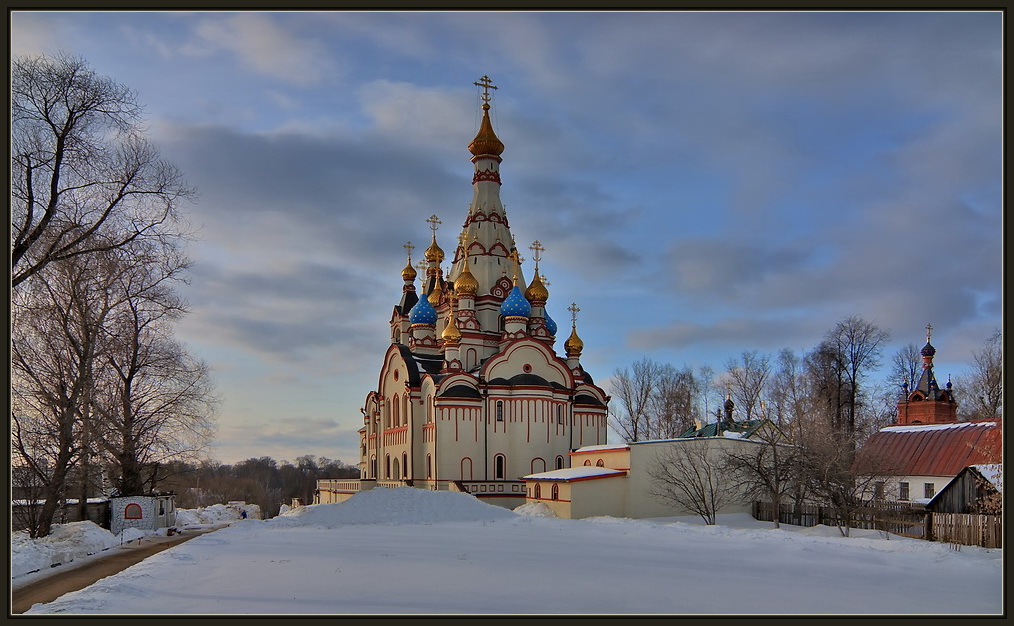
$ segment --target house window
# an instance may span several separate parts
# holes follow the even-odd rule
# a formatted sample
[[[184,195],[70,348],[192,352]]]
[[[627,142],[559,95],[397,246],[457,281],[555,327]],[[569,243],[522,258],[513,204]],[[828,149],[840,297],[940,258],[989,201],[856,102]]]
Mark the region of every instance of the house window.
[[[932,498],[935,494],[935,483],[924,483],[924,498]]]
[[[136,503],[127,504],[124,510],[124,519],[142,519],[143,515],[141,506]]]
[[[165,515],[165,501],[160,499],[159,502],[159,511],[158,515],[163,516],[161,515]],[[932,484],[927,486],[932,487]],[[930,497],[932,496],[927,496]]]
[[[878,501],[884,500],[885,496],[885,481],[876,481],[874,487],[874,499]]]
[[[503,401],[496,401],[496,421],[500,422],[504,422],[503,407]]]
[[[910,496],[909,487],[909,482],[899,482],[899,500],[909,500]]]
[[[505,471],[505,455],[499,454],[495,456],[494,466],[495,464],[495,479],[500,480],[504,479]]]

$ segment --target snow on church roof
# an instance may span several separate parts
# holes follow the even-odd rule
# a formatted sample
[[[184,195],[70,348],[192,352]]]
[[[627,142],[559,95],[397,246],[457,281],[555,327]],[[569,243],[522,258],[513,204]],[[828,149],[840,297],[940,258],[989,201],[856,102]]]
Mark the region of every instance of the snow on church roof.
[[[601,451],[624,450],[629,450],[629,445],[625,443],[621,443],[619,444],[606,444],[586,446],[574,450],[571,454],[577,454]]]
[[[888,426],[881,429],[881,432],[899,433],[904,432],[923,432],[958,428],[979,427],[986,427],[988,428],[997,426],[996,422],[987,421],[985,422],[956,422],[940,424],[913,424],[892,426]]]
[[[602,467],[584,466],[579,467],[565,468],[527,475],[522,477],[523,480],[554,480],[565,481],[580,480],[609,477],[614,476],[626,476],[626,471]]]

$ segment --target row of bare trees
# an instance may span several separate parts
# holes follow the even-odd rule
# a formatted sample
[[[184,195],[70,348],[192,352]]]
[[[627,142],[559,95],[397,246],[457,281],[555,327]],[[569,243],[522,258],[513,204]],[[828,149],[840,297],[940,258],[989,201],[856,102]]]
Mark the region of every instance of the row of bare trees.
[[[196,455],[210,441],[214,428],[215,399],[209,369],[174,338],[174,330],[187,307],[175,289],[185,278],[189,263],[182,249],[189,235],[178,206],[193,195],[174,166],[164,161],[142,132],[141,108],[130,90],[94,73],[81,58],[41,56],[15,59],[12,64],[12,338],[11,424],[13,485],[21,494],[44,503],[30,531],[33,536],[47,536],[59,503],[68,497],[72,482],[81,485],[81,496],[93,495],[88,486],[100,482],[108,492],[131,496],[156,489],[153,467],[170,460]]]
[[[629,441],[673,438],[684,432],[694,423],[721,420],[722,391],[734,401],[739,421],[760,418],[771,420],[752,438],[756,445],[738,446],[717,452],[709,442],[671,448],[651,469],[654,496],[699,515],[709,524],[714,523],[717,513],[734,498],[746,496],[780,505],[788,503],[819,502],[838,511],[844,521],[852,518],[857,510],[871,505],[878,496],[874,482],[892,473],[891,460],[857,453],[865,439],[895,418],[900,386],[882,384],[874,378],[888,333],[855,315],[837,323],[816,347],[801,356],[784,349],[774,358],[753,351],[727,361],[725,375],[715,376],[708,368],[680,370],[645,359],[615,373],[613,427]],[[1002,366],[999,331],[975,354],[972,370],[957,383],[968,403],[961,416],[970,419],[1002,416]],[[893,356],[890,380],[906,381],[913,388],[923,368],[920,351],[909,344]],[[665,397],[680,397],[683,403],[665,403]],[[840,529],[848,535],[847,522]]]

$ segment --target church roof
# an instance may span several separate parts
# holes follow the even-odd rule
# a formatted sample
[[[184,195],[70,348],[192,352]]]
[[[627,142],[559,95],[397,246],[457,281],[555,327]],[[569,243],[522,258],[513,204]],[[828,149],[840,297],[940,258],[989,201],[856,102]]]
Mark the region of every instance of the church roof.
[[[488,381],[488,385],[521,386],[531,386],[550,387],[562,390],[566,389],[563,385],[548,380],[535,374],[527,374],[523,373],[512,376],[508,379],[500,377]]]
[[[438,397],[447,398],[481,398],[480,392],[475,388],[465,384],[452,385],[452,386],[438,394]]]
[[[748,438],[757,432],[766,420],[761,419],[753,420],[739,421],[724,425],[721,432],[739,433],[743,438]],[[695,426],[690,428],[680,435],[680,438],[709,437],[722,436],[718,431],[717,423],[708,423],[699,428]]]
[[[580,467],[565,468],[523,476],[521,478],[524,480],[538,480],[572,482],[573,481],[594,479],[621,476],[626,476],[627,472],[622,470],[591,466],[578,466]]]
[[[885,427],[871,437],[859,452],[862,457],[885,459],[891,466],[891,475],[906,476],[953,476],[969,465],[1001,462],[1002,436],[1002,422],[998,419],[940,424],[906,425]]]

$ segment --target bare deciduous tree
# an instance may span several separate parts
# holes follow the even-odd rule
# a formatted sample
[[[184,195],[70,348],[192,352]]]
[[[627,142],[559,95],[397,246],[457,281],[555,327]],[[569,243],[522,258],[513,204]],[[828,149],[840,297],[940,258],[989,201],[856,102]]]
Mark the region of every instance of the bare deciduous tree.
[[[109,251],[139,240],[166,240],[180,235],[176,206],[193,195],[193,191],[183,184],[179,170],[159,157],[158,152],[142,134],[141,108],[132,91],[108,78],[97,76],[81,58],[62,55],[15,58],[12,64],[11,86],[12,120],[11,255],[13,287],[39,272],[51,262],[100,251]]]
[[[783,504],[790,496],[798,491],[800,479],[800,466],[799,459],[801,452],[797,446],[789,444],[778,430],[772,428],[755,438],[756,444],[737,450],[730,450],[726,453],[725,464],[726,474],[738,490],[750,497],[771,502],[775,507],[774,524],[776,528],[780,526],[778,512]]]
[[[708,439],[694,439],[680,442],[659,453],[655,463],[648,469],[652,481],[651,494],[674,506],[698,515],[709,525],[715,524],[718,512],[734,500],[734,488],[724,469],[724,458]]]
[[[958,379],[956,387],[960,393],[959,406],[965,419],[990,419],[1002,417],[1002,360],[1003,356],[1002,343],[1002,331],[998,329],[987,339],[982,349],[972,354],[973,361],[969,372]]]
[[[656,387],[659,375],[659,365],[647,357],[633,364],[631,368],[616,369],[612,381],[613,394],[619,405],[617,409],[610,409],[613,413],[612,424],[617,431],[627,442],[635,442],[648,438],[649,422],[650,398]]]
[[[747,420],[751,419],[771,372],[770,357],[755,351],[743,351],[738,361],[731,358],[726,361],[727,378],[730,382],[730,391],[736,404],[745,414]]]

